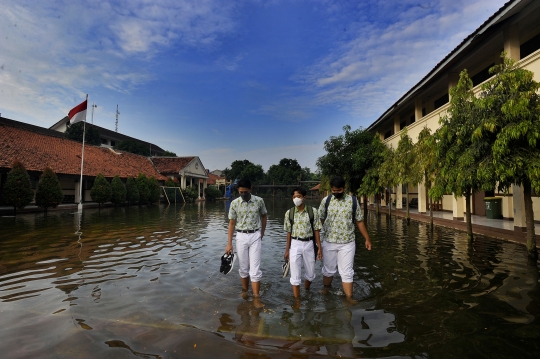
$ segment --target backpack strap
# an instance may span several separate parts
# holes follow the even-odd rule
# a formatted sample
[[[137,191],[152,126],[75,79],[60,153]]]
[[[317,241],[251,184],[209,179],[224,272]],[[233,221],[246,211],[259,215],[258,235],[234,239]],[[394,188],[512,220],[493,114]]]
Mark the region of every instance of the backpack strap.
[[[292,228],[294,224],[294,219],[295,207],[294,207],[289,210],[289,220],[291,227],[291,231],[292,233]]]
[[[357,199],[355,196],[352,196],[352,221],[354,225],[356,222],[355,217],[356,219],[356,213],[358,204]]]
[[[332,195],[328,195],[325,202],[325,217],[320,219],[326,220],[325,219],[327,218],[328,214],[328,209],[330,202],[332,198]]]

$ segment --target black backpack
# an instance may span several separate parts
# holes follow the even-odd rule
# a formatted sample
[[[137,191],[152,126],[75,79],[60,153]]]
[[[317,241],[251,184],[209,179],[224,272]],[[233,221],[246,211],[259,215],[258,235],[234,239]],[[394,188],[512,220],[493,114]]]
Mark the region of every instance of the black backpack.
[[[314,218],[313,207],[305,205],[305,209],[308,214],[312,231],[313,242],[315,258],[316,259],[318,251],[318,247],[315,239],[313,222],[314,224]],[[296,207],[294,207],[289,210],[289,220],[291,227],[291,234],[294,223],[294,216]]]
[[[354,196],[352,196],[352,220],[353,224],[356,223],[356,219],[355,221],[356,216],[357,206],[358,206],[357,202],[357,198]],[[332,195],[328,195],[325,204],[325,215],[328,216],[328,209],[331,199],[333,196]],[[324,220],[327,218],[325,217],[326,218],[320,218]]]

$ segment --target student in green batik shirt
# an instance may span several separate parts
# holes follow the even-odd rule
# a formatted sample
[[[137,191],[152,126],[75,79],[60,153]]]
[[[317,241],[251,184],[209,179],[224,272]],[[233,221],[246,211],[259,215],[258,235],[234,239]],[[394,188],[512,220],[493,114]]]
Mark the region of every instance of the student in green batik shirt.
[[[247,294],[250,278],[254,297],[259,297],[260,281],[262,277],[262,273],[260,269],[262,243],[267,221],[267,211],[264,202],[261,198],[251,194],[251,182],[247,179],[243,179],[238,182],[238,190],[240,197],[232,201],[230,206],[229,213],[228,242],[224,252],[228,253],[232,253],[233,248],[232,243],[233,236],[236,230],[236,252],[239,262],[239,273],[241,278],[243,295]]]
[[[345,193],[345,180],[339,176],[331,178],[330,184],[332,192],[330,201],[327,210],[326,207],[327,196],[323,199],[319,208],[319,214],[323,223],[323,266],[322,271],[324,288],[323,292],[327,293],[332,283],[333,277],[337,270],[341,276],[343,289],[347,298],[352,299],[354,270],[353,267],[356,248],[354,228],[355,224],[365,239],[365,246],[369,251],[373,247],[364,222],[360,207],[357,203],[355,217],[353,221],[353,203],[356,199]]]
[[[284,254],[284,259],[290,261],[290,281],[293,291],[293,295],[297,300],[300,296],[301,271],[302,265],[304,268],[304,286],[306,290],[309,290],[311,284],[315,277],[315,258],[322,260],[322,252],[319,234],[321,227],[319,216],[316,208],[308,208],[305,203],[306,195],[306,190],[302,188],[295,188],[291,193],[293,202],[295,207],[286,212],[284,222],[284,229],[287,233],[287,239],[286,250]],[[291,224],[291,211],[294,211],[292,225]],[[310,219],[310,212],[313,214],[313,224]],[[314,244],[317,244],[317,253],[314,252]]]

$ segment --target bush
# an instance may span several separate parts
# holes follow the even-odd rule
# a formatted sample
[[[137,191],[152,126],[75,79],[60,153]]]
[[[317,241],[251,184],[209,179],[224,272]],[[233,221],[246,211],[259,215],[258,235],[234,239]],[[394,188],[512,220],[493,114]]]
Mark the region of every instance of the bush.
[[[17,160],[13,161],[12,170],[8,173],[6,183],[4,187],[4,198],[7,204],[12,205],[14,208],[15,214],[17,209],[21,209],[32,202],[34,196],[34,192],[32,189],[29,175],[22,163]]]
[[[44,212],[47,212],[48,208],[56,208],[63,200],[64,195],[59,181],[57,175],[53,172],[51,168],[47,167],[44,171],[40,177],[39,183],[37,187],[35,201],[36,199],[36,205],[44,209]]]
[[[207,199],[214,200],[217,198],[222,196],[222,194],[220,190],[214,186],[210,186],[205,189],[205,196]]]
[[[112,196],[112,189],[110,184],[105,178],[103,174],[99,173],[95,180],[90,193],[91,197],[93,201],[98,203],[99,207],[103,203],[110,201]]]
[[[198,198],[198,189],[193,186],[189,186],[185,188],[187,189],[182,190],[183,195],[187,203],[188,202],[192,202],[196,199]]]
[[[159,201],[160,197],[160,189],[159,184],[156,178],[152,176],[148,178],[149,192],[149,203],[154,203]]]
[[[126,187],[118,175],[116,175],[113,179],[111,183],[112,194],[111,198],[111,202],[112,202],[116,205],[125,203],[126,199],[127,191]]]
[[[133,177],[129,177],[127,180],[126,185],[126,198],[129,203],[132,204],[139,201],[140,195],[138,189],[137,183]]]
[[[141,173],[139,173],[138,178],[137,176],[136,182],[139,193],[139,204],[146,204],[149,202],[150,190],[149,186],[148,179],[145,174]]]

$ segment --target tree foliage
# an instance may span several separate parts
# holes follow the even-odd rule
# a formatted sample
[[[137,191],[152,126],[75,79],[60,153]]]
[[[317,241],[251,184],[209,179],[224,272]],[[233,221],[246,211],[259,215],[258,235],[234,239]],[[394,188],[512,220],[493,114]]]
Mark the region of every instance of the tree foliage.
[[[438,200],[443,196],[439,194],[436,198],[432,198],[434,194],[429,192],[435,179],[435,175],[437,171],[436,162],[436,142],[435,138],[428,127],[424,127],[419,134],[418,140],[414,146],[415,157],[417,160],[424,184],[429,197],[429,202],[430,222],[433,227],[433,212],[432,205],[433,199]]]
[[[127,190],[125,185],[122,181],[118,175],[115,175],[111,182],[112,195],[111,196],[111,202],[115,204],[115,205],[120,204],[124,204],[126,200]]]
[[[31,183],[30,178],[23,164],[16,159],[13,163],[12,168],[8,173],[6,182],[3,189],[5,202],[9,205],[13,206],[16,213],[16,209],[22,209],[26,206],[31,203],[34,197],[34,192],[31,187]]]
[[[402,131],[395,154],[395,161],[398,181],[406,187],[406,217],[407,221],[410,221],[409,200],[409,186],[416,186],[421,180],[421,172],[417,161],[416,161],[413,142],[408,133],[407,129]]]
[[[159,184],[157,180],[154,176],[152,176],[148,178],[149,192],[149,196],[148,200],[150,204],[158,202],[160,198],[160,189]]]
[[[482,86],[482,93],[479,101],[481,110],[480,120],[475,129],[473,135],[474,142],[489,142],[492,149],[492,162],[487,165],[483,162],[479,167],[480,176],[485,180],[490,179],[492,169],[501,188],[508,189],[512,183],[523,186],[524,201],[527,230],[527,247],[530,254],[537,257],[533,210],[532,203],[532,186],[539,194],[540,190],[540,97],[538,93],[540,84],[534,80],[532,72],[525,69],[518,68],[513,60],[506,58],[503,53],[503,63],[494,67],[491,71],[497,75]]]
[[[118,150],[140,155],[148,157],[149,155],[150,157],[150,151],[149,147],[144,144],[140,142],[135,140],[128,139],[123,141],[122,141],[117,145],[114,148]]]
[[[384,191],[385,186],[380,184],[379,175],[380,168],[384,161],[384,155],[386,147],[382,142],[378,134],[376,134],[372,139],[368,153],[370,158],[368,167],[364,176],[363,177],[362,182],[358,190],[358,194],[364,196],[377,195]],[[379,203],[377,200],[377,213],[379,210]]]
[[[85,132],[84,139],[85,139],[85,143],[93,145],[100,146],[101,144],[101,138],[98,130],[92,125],[81,121],[71,125],[67,124],[66,130],[64,134],[66,138],[80,142],[84,141],[83,140],[83,132]]]
[[[208,186],[205,190],[205,198],[208,199],[213,200],[217,198],[222,196],[221,191],[215,186]]]
[[[50,208],[55,208],[62,203],[64,195],[59,181],[57,175],[53,172],[51,168],[47,167],[44,170],[41,176],[36,192],[35,200],[38,207],[43,208],[45,212]]]
[[[140,198],[140,196],[136,180],[132,177],[127,178],[126,187],[126,197],[127,201],[131,204],[138,202]]]
[[[93,201],[98,203],[99,207],[103,203],[107,202],[111,200],[112,193],[112,189],[110,183],[106,179],[103,174],[99,173],[95,180],[90,193],[91,197]]]
[[[165,150],[162,155],[162,156],[167,157],[175,157],[177,156],[176,153],[169,151]]]
[[[252,183],[256,183],[260,181],[264,178],[264,171],[261,165],[257,164],[258,165],[254,164],[248,160],[235,160],[231,165],[231,169],[227,168],[223,171],[226,176],[227,180],[232,181],[243,178],[249,179]]]
[[[139,204],[145,204],[149,203],[150,191],[150,189],[148,179],[145,174],[141,173],[139,173],[136,180],[136,184],[138,189],[139,195]]]
[[[348,125],[343,127],[344,134],[330,137],[330,139],[325,141],[324,148],[328,153],[318,158],[317,165],[321,173],[331,178],[336,175],[340,175],[346,179],[350,191],[356,192],[360,186],[367,169],[369,168],[372,160],[371,151],[371,144],[373,139],[373,135],[367,131],[361,128],[352,131],[350,125]]]
[[[279,162],[279,164],[275,165],[271,165],[267,173],[267,182],[270,184],[277,184],[290,185],[297,184],[299,179],[300,181],[304,172],[302,168],[296,159],[283,158]]]
[[[384,146],[382,153],[382,162],[378,168],[378,183],[381,187],[390,189],[395,187],[399,184],[398,177],[397,167],[395,157],[395,150],[391,147]],[[387,201],[390,214],[391,214],[392,202],[391,196]]]

